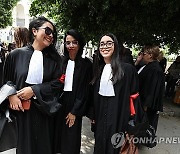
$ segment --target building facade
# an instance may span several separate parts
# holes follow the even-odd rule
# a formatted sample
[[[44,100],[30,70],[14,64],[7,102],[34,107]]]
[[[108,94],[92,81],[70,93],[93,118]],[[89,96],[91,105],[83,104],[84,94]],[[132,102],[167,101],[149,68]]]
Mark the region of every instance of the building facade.
[[[8,43],[13,42],[13,34],[14,30],[13,32],[14,27],[20,26],[25,27],[29,28],[28,27],[29,23],[32,19],[29,14],[30,4],[31,6],[31,0],[20,0],[17,4],[13,9],[12,14],[13,19],[12,26],[8,26],[8,27],[4,29],[0,29],[0,41],[3,42]]]

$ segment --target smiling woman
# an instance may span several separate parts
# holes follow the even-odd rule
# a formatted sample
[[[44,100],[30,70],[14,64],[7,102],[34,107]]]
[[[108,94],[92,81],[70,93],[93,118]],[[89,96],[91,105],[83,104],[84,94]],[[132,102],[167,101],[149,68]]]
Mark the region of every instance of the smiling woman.
[[[16,85],[17,90],[17,94],[9,96],[9,103],[11,110],[17,110],[14,112],[17,119],[18,128],[18,132],[17,134],[18,138],[16,154],[39,154],[43,153],[48,154],[53,154],[54,130],[54,116],[51,115],[56,112],[60,107],[56,97],[55,98],[54,92],[60,91],[61,87],[61,83],[56,80],[61,74],[60,64],[61,60],[55,48],[57,38],[57,34],[56,29],[53,23],[44,17],[39,17],[31,22],[29,26],[29,37],[31,45],[13,50],[7,57],[5,62],[4,71],[4,83],[11,80],[13,84]],[[23,102],[31,102],[30,108],[24,108]],[[56,85],[60,84],[57,89],[54,85]]]
[[[127,125],[130,118],[130,96],[134,94],[138,93],[138,81],[136,69],[131,65],[122,62],[120,58],[120,53],[123,48],[119,48],[118,42],[116,36],[112,34],[106,34],[101,37],[99,43],[99,47],[96,55],[94,61],[94,76],[92,82],[94,88],[93,91],[93,97],[94,109],[95,113],[93,117],[92,121],[95,121],[95,143],[94,154],[119,154],[120,150],[120,147],[115,148],[111,141],[113,137],[116,133],[123,133],[127,131]],[[138,98],[134,100],[136,105],[136,113],[139,117],[139,112],[140,112],[139,108],[140,104],[139,104]]]
[[[63,104],[62,109],[63,107],[63,113],[60,112],[57,118],[56,131],[57,142],[56,143],[56,153],[69,154],[80,154],[81,138],[82,117],[86,112],[87,104],[89,92],[92,73],[92,65],[89,59],[81,57],[83,52],[83,48],[85,44],[84,38],[80,33],[75,30],[71,29],[71,30],[67,31],[65,35],[64,42],[64,46],[63,69],[65,76],[64,90],[64,94],[62,100]]]

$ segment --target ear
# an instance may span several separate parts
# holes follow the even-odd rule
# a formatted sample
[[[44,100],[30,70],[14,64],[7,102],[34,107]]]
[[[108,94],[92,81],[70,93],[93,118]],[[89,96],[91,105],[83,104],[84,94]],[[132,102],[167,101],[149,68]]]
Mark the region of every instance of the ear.
[[[36,36],[38,31],[37,29],[33,28],[32,27],[32,32],[34,36]]]

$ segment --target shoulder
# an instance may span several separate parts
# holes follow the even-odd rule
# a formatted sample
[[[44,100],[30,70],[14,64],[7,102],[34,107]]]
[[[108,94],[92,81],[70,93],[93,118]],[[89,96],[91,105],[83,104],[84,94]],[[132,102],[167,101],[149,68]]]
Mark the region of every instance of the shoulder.
[[[15,49],[10,52],[9,55],[14,56],[25,53],[28,51],[32,50],[30,47],[26,46],[27,47],[17,48]]]
[[[136,68],[131,64],[122,62],[121,65],[124,72],[137,72]]]

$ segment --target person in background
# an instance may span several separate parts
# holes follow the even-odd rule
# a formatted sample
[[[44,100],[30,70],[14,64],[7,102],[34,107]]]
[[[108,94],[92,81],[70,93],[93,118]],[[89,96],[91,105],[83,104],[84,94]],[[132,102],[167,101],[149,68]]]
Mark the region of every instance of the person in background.
[[[29,43],[29,39],[28,35],[29,33],[27,28],[25,27],[16,27],[14,30],[14,39],[16,48],[19,48],[27,46]]]
[[[8,47],[8,52],[10,52],[16,48],[16,46],[14,42],[10,43],[9,42],[7,49]]]
[[[150,45],[143,47],[143,58],[142,58],[145,64],[146,64],[145,67],[138,72],[139,74],[139,93],[141,102],[144,109],[147,114],[148,120],[150,125],[154,127],[155,131],[157,130],[157,127],[159,115],[159,111],[163,111],[163,103],[164,85],[165,84],[164,77],[164,73],[161,68],[157,59],[160,51],[158,46]]]
[[[0,88],[2,85],[2,78],[3,70],[3,66],[5,58],[5,48],[4,50],[3,45],[1,42],[0,47]]]
[[[94,119],[92,119],[92,122],[95,123],[95,139],[94,154],[119,154],[120,147],[116,148],[112,147],[114,146],[111,140],[113,135],[117,133],[125,133],[128,128],[128,122],[131,116],[130,111],[130,98],[134,93],[137,97],[138,91],[138,77],[137,72],[134,66],[130,64],[125,63],[121,61],[119,52],[121,52],[122,48],[119,49],[118,42],[116,36],[110,33],[111,34],[106,34],[101,37],[99,42],[99,46],[97,51],[97,55],[95,58],[93,70],[94,73],[92,83],[93,87],[94,109]],[[136,113],[139,114],[139,108],[141,105],[139,101],[138,96],[134,101],[136,108]]]
[[[55,91],[60,93],[60,86],[55,87],[58,83],[57,80],[61,75],[61,70],[60,68],[61,60],[55,48],[56,43],[57,39],[57,34],[56,29],[53,23],[44,17],[39,17],[30,22],[29,27],[29,37],[31,45],[24,47],[15,49],[8,54],[5,61],[3,78],[5,83],[10,80],[15,86],[17,90],[16,94],[9,96],[7,104],[10,108],[10,114],[14,113],[17,119],[17,130],[18,128],[17,137],[18,137],[17,141],[16,154],[53,154],[54,146],[54,117],[54,113],[61,107],[55,96]],[[6,140],[8,136],[7,134]],[[11,139],[11,135],[9,138]]]
[[[164,56],[163,52],[161,50],[160,53],[158,57],[159,64],[161,67],[163,71],[164,73],[167,65],[167,60]]]
[[[88,99],[90,87],[90,83],[92,74],[92,64],[88,58],[82,58],[83,50],[84,44],[85,46],[85,41],[82,35],[77,31],[72,29],[65,32],[64,45],[64,50],[63,71],[65,75],[64,92],[61,100],[62,104],[62,109],[57,116],[56,133],[57,140],[56,141],[56,148],[55,152],[65,154],[80,154],[81,140],[82,117],[82,116],[86,114],[87,107],[88,103]]]
[[[175,61],[171,64],[167,71],[169,76],[169,80],[168,78],[166,88],[165,95],[166,97],[170,97],[173,96],[174,93],[177,80],[180,78],[180,56],[177,56]]]
[[[124,47],[123,43],[120,43],[121,52],[120,50],[119,54],[120,52],[120,60],[123,62],[131,64],[134,66],[133,56],[132,55],[132,51],[128,48]]]

